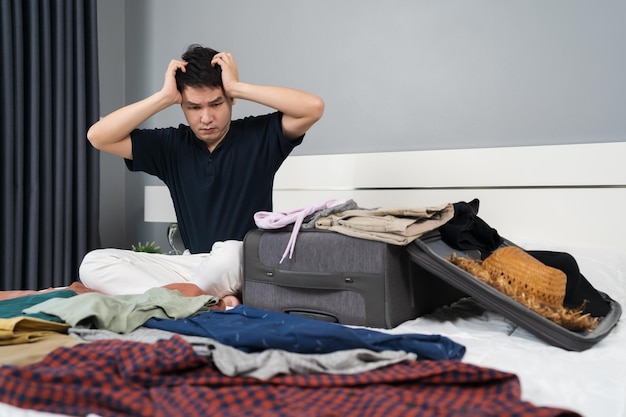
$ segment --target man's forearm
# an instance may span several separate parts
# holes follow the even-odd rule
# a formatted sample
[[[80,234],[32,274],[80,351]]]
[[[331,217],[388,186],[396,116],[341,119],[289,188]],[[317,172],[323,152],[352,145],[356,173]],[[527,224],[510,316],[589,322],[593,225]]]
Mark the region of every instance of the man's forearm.
[[[252,101],[275,109],[283,113],[282,124],[284,134],[286,138],[291,140],[299,137],[306,133],[309,128],[321,118],[324,110],[324,102],[320,97],[306,92],[289,88],[273,86],[264,86],[238,82],[229,87],[228,93],[232,98],[236,98]]]
[[[160,111],[174,104],[168,97],[158,92],[138,102],[126,106],[113,112],[92,125],[87,134],[89,141],[98,149],[106,151],[108,147],[127,138],[131,132],[149,118]]]
[[[242,99],[252,101],[272,108],[282,112],[284,114],[297,118],[308,117],[319,112],[320,108],[323,104],[318,96],[302,91],[284,87],[256,85],[242,82],[236,82],[228,92],[232,98]]]

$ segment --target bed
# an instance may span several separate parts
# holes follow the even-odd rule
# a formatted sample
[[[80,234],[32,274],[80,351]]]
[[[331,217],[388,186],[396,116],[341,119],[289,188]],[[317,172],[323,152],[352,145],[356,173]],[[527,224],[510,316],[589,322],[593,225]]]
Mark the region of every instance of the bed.
[[[621,305],[626,306],[626,243],[623,238],[625,229],[620,216],[626,200],[626,169],[621,161],[626,153],[626,143],[593,144],[351,154],[336,155],[294,156],[287,159],[276,178],[274,192],[275,210],[282,211],[333,198],[353,198],[361,207],[402,206],[429,206],[447,202],[480,200],[480,216],[507,238],[524,248],[563,251],[573,254],[586,278],[598,289],[608,294]],[[521,386],[521,399],[537,406],[569,409],[586,417],[605,416],[626,417],[626,359],[622,353],[626,342],[626,333],[621,319],[608,336],[589,349],[579,352],[565,350],[548,344],[504,317],[469,299],[451,307],[444,307],[428,315],[407,321],[392,329],[375,329],[393,335],[409,333],[441,335],[466,347],[463,364],[515,374]],[[0,416],[30,416],[57,415],[19,408],[0,403]]]

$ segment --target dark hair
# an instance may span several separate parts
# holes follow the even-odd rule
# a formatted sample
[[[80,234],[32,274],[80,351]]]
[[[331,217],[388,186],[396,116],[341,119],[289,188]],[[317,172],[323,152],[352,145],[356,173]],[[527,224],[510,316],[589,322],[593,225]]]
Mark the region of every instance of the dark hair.
[[[198,87],[218,87],[223,88],[221,73],[221,69],[219,65],[212,66],[211,62],[213,58],[218,52],[210,48],[208,48],[195,44],[188,47],[187,51],[181,56],[182,60],[187,62],[185,73],[179,69],[176,71],[176,82],[178,91],[182,93],[185,86]]]

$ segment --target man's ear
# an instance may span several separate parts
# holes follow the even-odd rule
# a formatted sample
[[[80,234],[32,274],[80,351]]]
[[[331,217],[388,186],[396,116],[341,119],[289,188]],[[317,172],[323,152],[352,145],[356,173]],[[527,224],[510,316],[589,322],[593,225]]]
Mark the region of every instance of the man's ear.
[[[231,102],[231,106],[235,104],[236,100],[235,98],[230,98]]]

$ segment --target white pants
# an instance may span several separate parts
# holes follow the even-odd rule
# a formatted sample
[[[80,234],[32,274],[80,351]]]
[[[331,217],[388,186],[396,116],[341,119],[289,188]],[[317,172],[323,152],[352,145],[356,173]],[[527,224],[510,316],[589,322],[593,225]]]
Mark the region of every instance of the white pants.
[[[79,276],[82,283],[89,288],[108,295],[139,294],[149,289],[175,283],[194,283],[206,293],[218,297],[234,294],[240,290],[242,281],[243,242],[230,240],[215,243],[210,253],[175,255],[157,254],[118,249],[97,249],[86,254],[79,268]]]

